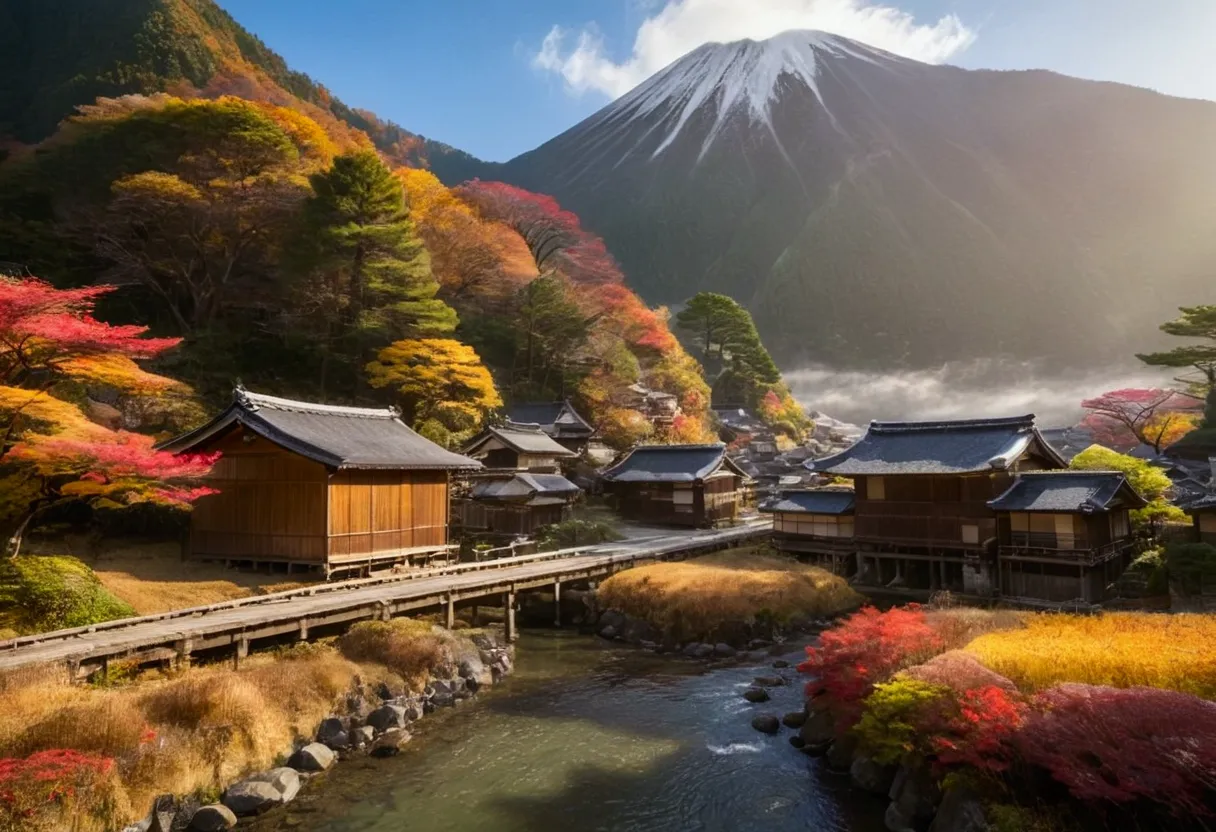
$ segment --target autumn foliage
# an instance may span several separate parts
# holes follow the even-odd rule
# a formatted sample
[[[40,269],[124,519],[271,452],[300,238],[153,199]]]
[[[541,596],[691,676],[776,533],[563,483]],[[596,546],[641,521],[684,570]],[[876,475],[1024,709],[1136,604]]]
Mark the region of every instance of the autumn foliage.
[[[62,829],[72,816],[84,806],[89,811],[106,813],[112,800],[114,761],[107,757],[66,749],[54,749],[34,753],[27,757],[0,759],[0,830]]]

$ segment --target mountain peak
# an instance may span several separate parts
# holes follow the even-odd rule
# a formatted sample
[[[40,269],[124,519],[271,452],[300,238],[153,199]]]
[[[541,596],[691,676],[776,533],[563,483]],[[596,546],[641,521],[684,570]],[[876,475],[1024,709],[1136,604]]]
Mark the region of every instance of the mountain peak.
[[[698,47],[622,97],[609,110],[608,118],[625,122],[651,118],[660,113],[668,132],[652,155],[659,156],[679,136],[693,114],[704,107],[716,107],[714,123],[704,141],[702,153],[707,150],[732,114],[742,113],[754,123],[771,126],[772,109],[781,94],[783,78],[788,77],[811,92],[826,111],[827,107],[818,82],[825,66],[838,59],[853,60],[892,68],[912,61],[841,36],[817,30],[789,30],[762,41],[747,39],[726,43],[708,43]]]

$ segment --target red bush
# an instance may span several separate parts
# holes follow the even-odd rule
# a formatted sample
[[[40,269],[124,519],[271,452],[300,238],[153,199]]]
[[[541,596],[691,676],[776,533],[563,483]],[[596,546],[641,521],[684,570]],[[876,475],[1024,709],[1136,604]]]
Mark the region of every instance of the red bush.
[[[32,818],[40,811],[57,809],[64,804],[74,800],[101,784],[114,770],[114,761],[108,758],[64,749],[53,749],[35,753],[29,757],[0,759],[0,818]]]
[[[861,701],[872,692],[874,684],[889,680],[899,670],[925,660],[943,648],[942,640],[927,622],[923,610],[916,604],[881,612],[872,607],[864,608],[821,636],[818,646],[807,647],[807,660],[798,666],[799,670],[817,677],[807,684],[807,696],[824,694],[830,697],[839,730],[845,730],[855,723],[860,713]]]
[[[1067,683],[1041,693],[1034,699],[1035,713],[1016,736],[1016,744],[1024,759],[1046,770],[1079,800],[1125,804],[1143,800],[1161,804],[1177,817],[1213,816],[1216,805],[1216,703],[1173,691],[1150,688],[1119,689]]]
[[[944,715],[943,724],[936,726],[925,726],[926,731],[932,733],[931,745],[940,764],[948,766],[959,765],[987,771],[1002,771],[1008,768],[1012,748],[1011,741],[1024,723],[1026,707],[1017,694],[995,685],[960,692],[952,708]]]

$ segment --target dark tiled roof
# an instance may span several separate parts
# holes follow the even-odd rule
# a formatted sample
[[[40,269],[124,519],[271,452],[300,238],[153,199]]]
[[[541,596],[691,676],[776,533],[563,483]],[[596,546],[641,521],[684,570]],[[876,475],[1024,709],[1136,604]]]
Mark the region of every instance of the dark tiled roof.
[[[726,457],[724,444],[708,445],[670,445],[640,446],[629,453],[624,459],[602,472],[601,476],[607,481],[624,483],[639,482],[651,482],[690,483],[703,479],[725,466],[738,475],[746,476],[738,467]]]
[[[395,410],[341,407],[301,402],[255,394],[238,388],[230,406],[207,425],[165,444],[164,449],[173,452],[186,452],[237,424],[288,450],[336,469],[433,469],[444,470],[481,468],[481,463],[448,451],[419,435],[401,422]]]
[[[534,454],[565,458],[578,456],[577,454],[558,444],[553,438],[537,426],[509,424],[504,426],[488,428],[463,449],[464,454],[473,454],[488,440],[496,438],[508,447],[519,453]]]
[[[1202,510],[1216,509],[1216,494],[1205,494],[1189,501],[1181,506],[1185,511],[1192,512]]]
[[[765,503],[760,509],[766,512],[799,513],[833,515],[852,513],[856,497],[852,490],[837,490],[794,490],[782,492],[779,497]]]
[[[1011,418],[930,422],[872,422],[862,439],[844,452],[813,462],[813,470],[837,475],[964,474],[1006,469],[1033,447],[1063,468],[1065,463],[1037,432],[1032,415]]]
[[[581,490],[574,484],[560,475],[519,473],[508,478],[488,479],[477,482],[470,493],[474,500],[501,501],[528,501],[534,498],[543,497],[547,498],[558,497],[567,498],[578,494]]]
[[[1089,513],[1108,510],[1116,499],[1121,497],[1124,505],[1130,508],[1140,508],[1147,503],[1131,488],[1123,474],[1115,472],[1073,471],[1031,472],[1019,474],[1008,490],[987,504],[996,511]]]
[[[594,432],[594,428],[566,401],[539,403],[520,403],[509,406],[506,414],[509,421],[518,425],[536,425],[551,435],[562,436],[588,436]]]

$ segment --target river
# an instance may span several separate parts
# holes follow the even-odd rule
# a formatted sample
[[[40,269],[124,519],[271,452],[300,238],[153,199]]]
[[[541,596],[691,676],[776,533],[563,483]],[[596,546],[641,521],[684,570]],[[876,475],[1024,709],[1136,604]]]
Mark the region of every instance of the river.
[[[294,803],[260,820],[253,828],[262,832],[305,830],[312,832],[485,832],[610,830],[614,832],[740,831],[880,832],[885,804],[850,790],[845,779],[821,771],[822,762],[799,753],[788,744],[789,728],[772,737],[756,732],[749,723],[756,713],[780,714],[801,708],[801,681],[792,669],[782,671],[794,684],[772,689],[772,701],[757,706],[746,703],[741,694],[755,676],[775,674],[768,661],[709,669],[692,662],[666,658],[566,631],[525,631],[518,645],[516,673],[492,691],[455,709],[432,715],[418,725],[414,740],[396,759],[360,758],[340,764],[306,789]],[[802,651],[794,645],[784,658],[796,663]]]

